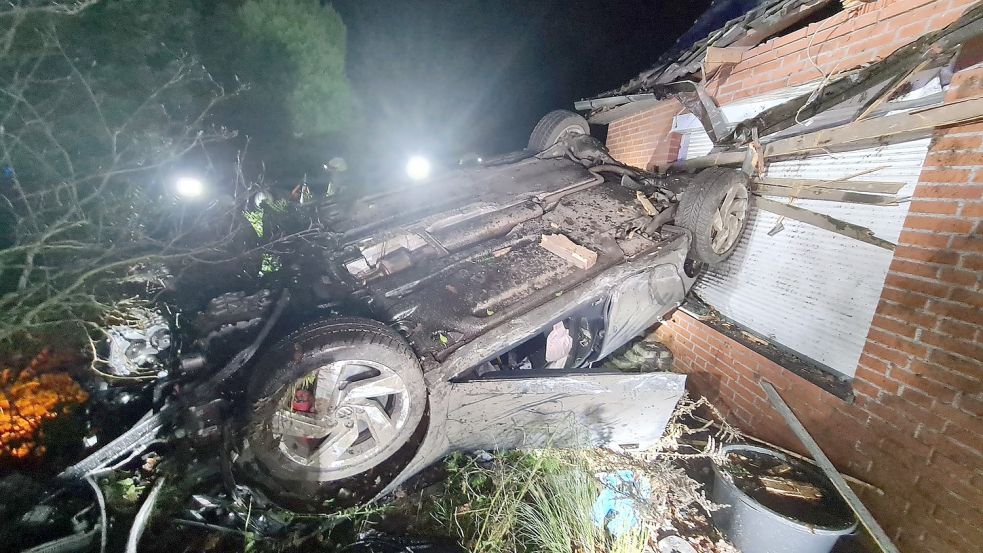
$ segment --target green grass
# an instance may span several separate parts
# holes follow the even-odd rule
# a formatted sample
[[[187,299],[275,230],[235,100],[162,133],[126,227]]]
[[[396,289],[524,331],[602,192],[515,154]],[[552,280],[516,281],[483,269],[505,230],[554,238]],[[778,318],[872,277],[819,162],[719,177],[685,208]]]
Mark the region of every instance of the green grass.
[[[538,451],[501,453],[492,463],[481,464],[468,456],[454,455],[446,461],[448,475],[441,493],[435,495],[432,504],[423,510],[428,510],[441,532],[456,537],[467,550],[477,553],[517,553],[532,552],[555,553],[641,553],[647,544],[648,534],[643,528],[614,540],[592,521],[592,508],[602,486],[592,474],[585,453],[551,450]]]
[[[426,534],[454,537],[470,552],[484,553],[640,553],[650,549],[656,534],[654,529],[674,525],[673,513],[696,510],[706,512],[717,508],[706,497],[699,483],[689,478],[678,464],[680,460],[699,458],[715,459],[721,456],[718,440],[730,441],[740,434],[722,421],[718,431],[712,431],[710,421],[697,415],[697,410],[706,410],[719,422],[724,418],[703,398],[695,401],[685,399],[677,406],[663,439],[648,451],[630,455],[597,449],[569,450],[548,449],[531,451],[497,453],[492,461],[480,462],[470,455],[455,454],[445,460],[446,477],[443,483],[415,508],[418,518],[430,518]],[[632,471],[649,485],[652,496],[634,501],[642,522],[638,529],[616,538],[594,524],[591,511],[603,485],[594,474],[620,469]],[[703,447],[682,446],[679,440],[686,435],[711,431]]]
[[[518,533],[527,550],[548,553],[602,552],[621,553],[643,553],[649,536],[643,527],[615,538],[608,537],[603,529],[598,527],[592,519],[592,508],[600,490],[600,485],[583,464],[573,464],[557,474],[546,475],[532,483],[525,499],[519,506],[517,521],[519,525]]]

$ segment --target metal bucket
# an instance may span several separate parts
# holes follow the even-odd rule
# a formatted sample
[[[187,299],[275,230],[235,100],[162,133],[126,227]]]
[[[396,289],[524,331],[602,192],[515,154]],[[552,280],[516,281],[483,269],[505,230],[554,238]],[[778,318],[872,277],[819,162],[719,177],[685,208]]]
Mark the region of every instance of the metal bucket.
[[[823,527],[811,525],[770,509],[740,490],[730,477],[724,474],[721,468],[713,464],[714,480],[712,501],[718,504],[730,505],[712,513],[713,523],[729,541],[743,553],[829,553],[841,536],[851,534],[858,524],[853,516],[850,523],[841,527]],[[725,454],[742,452],[764,454],[798,466],[803,465],[772,449],[746,445],[730,445],[723,448]],[[833,489],[823,474],[818,470],[810,471],[818,483],[824,483],[828,489]]]

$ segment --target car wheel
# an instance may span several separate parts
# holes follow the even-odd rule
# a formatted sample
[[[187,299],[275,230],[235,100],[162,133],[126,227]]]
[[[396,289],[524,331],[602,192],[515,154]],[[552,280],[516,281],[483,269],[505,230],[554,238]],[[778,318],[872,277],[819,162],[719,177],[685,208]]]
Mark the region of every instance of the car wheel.
[[[554,145],[566,134],[590,134],[589,124],[585,118],[576,113],[565,110],[554,110],[542,117],[531,133],[528,144],[528,149],[534,151],[542,151]]]
[[[303,328],[278,343],[257,362],[248,391],[251,408],[241,432],[240,448],[232,465],[239,480],[257,487],[281,506],[302,511],[319,511],[367,500],[385,486],[406,465],[418,445],[427,407],[427,390],[419,362],[401,335],[383,324],[365,319],[345,318],[325,321]]]
[[[750,197],[747,177],[742,171],[719,168],[710,168],[699,173],[691,184],[683,190],[675,216],[676,224],[691,231],[693,240],[690,250],[690,257],[697,261],[712,264],[720,263],[732,254],[746,225],[750,206]]]

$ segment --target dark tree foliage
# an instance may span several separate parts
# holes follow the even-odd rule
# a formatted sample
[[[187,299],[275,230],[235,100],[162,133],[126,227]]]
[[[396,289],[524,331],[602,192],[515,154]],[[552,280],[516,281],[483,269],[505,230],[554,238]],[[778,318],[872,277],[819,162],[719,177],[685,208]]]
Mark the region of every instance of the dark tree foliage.
[[[60,330],[62,335],[89,336],[106,317],[120,316],[119,301],[132,290],[133,271],[162,267],[175,274],[192,265],[210,264],[214,273],[244,251],[253,255],[257,246],[242,239],[241,207],[232,197],[259,176],[244,174],[241,158],[246,135],[256,134],[248,153],[258,166],[301,166],[311,159],[277,157],[294,143],[323,138],[343,127],[352,105],[343,71],[344,28],[336,14],[312,0],[250,0],[244,3],[218,3],[189,0],[108,0],[61,4],[26,0],[0,6],[0,181],[0,346]],[[208,179],[212,192],[193,206],[175,199],[172,188],[176,176],[189,171]],[[232,262],[230,272],[252,272],[250,264]],[[223,44],[223,50],[201,51],[210,44]]]
[[[247,0],[243,2],[218,3],[203,11],[195,32],[197,49],[206,65],[218,81],[230,87],[243,82],[249,89],[219,109],[217,116],[249,139],[249,163],[263,162],[273,177],[297,178],[331,158],[331,146],[345,138],[339,135],[353,119],[354,101],[345,72],[346,30],[338,14],[329,6],[322,7],[317,0]]]
[[[328,147],[352,119],[353,102],[344,66],[346,30],[339,16],[330,6],[322,7],[317,0],[257,0],[231,1],[179,0],[105,0],[64,24],[62,36],[72,36],[71,45],[95,65],[105,80],[107,93],[117,94],[122,104],[142,98],[156,74],[175,58],[190,57],[201,63],[217,85],[239,92],[212,111],[210,121],[239,133],[229,148],[249,151],[246,161],[249,166],[269,171],[275,177],[298,178],[330,157]],[[200,107],[199,91],[190,86],[183,105]]]

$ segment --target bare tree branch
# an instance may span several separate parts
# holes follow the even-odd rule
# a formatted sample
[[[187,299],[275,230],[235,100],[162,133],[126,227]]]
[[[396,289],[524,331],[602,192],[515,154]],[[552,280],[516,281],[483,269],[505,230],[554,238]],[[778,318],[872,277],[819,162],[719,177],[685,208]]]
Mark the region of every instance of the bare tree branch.
[[[176,55],[166,71],[155,73],[157,81],[141,98],[128,97],[123,104],[100,88],[99,78],[71,56],[59,41],[53,26],[33,30],[41,47],[0,64],[0,178],[0,214],[11,219],[15,233],[0,248],[0,344],[60,328],[79,333],[80,344],[88,342],[101,321],[115,312],[119,285],[134,266],[175,266],[188,262],[214,265],[234,261],[237,255],[255,255],[275,246],[269,245],[236,254],[227,247],[241,226],[216,222],[235,220],[241,207],[232,202],[191,217],[181,216],[181,209],[160,189],[161,171],[211,143],[228,139],[233,133],[207,125],[210,110],[237,91],[228,93],[192,58]],[[0,21],[17,25],[34,15],[70,16],[93,6],[98,0],[73,2],[8,2],[0,5]],[[9,52],[14,30],[0,34],[0,53]],[[198,110],[188,113],[186,95],[193,89]],[[182,114],[169,115],[166,105],[181,105]],[[242,176],[229,174],[230,184]]]

